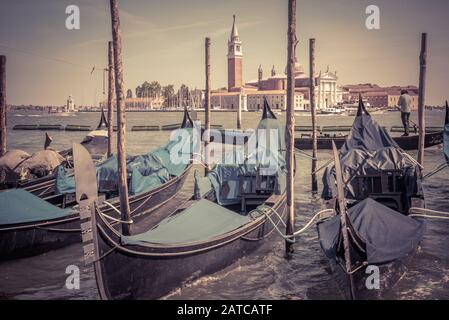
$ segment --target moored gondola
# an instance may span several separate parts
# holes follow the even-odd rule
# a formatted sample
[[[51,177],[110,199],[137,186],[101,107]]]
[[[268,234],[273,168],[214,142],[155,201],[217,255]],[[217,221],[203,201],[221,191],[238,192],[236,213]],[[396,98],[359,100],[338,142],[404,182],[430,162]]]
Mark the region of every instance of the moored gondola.
[[[412,208],[424,207],[424,195],[421,183],[421,170],[419,165],[406,156],[384,128],[380,127],[371,117],[360,102],[359,110],[350,134],[338,153],[334,144],[334,153],[335,165],[326,169],[323,178],[324,187],[322,195],[326,207],[335,209],[338,214],[334,216],[325,218],[318,223],[318,231],[320,244],[325,254],[330,260],[333,271],[347,298],[358,299],[381,298],[402,276],[409,262],[413,257],[423,236],[424,223],[408,216]]]
[[[285,218],[285,165],[282,145],[274,149],[264,147],[258,142],[255,150],[246,153],[227,154],[227,158],[239,158],[243,160],[237,164],[229,164],[225,161],[216,165],[206,177],[195,179],[195,192],[191,199],[180,206],[167,205],[159,209],[162,219],[145,223],[145,227],[140,229],[138,224],[132,227],[139,230],[130,236],[124,236],[114,228],[110,224],[96,209],[97,195],[94,189],[76,189],[82,216],[86,218],[84,231],[86,259],[94,263],[96,279],[101,298],[106,299],[149,299],[160,298],[188,282],[223,269],[254,250],[263,243],[275,229],[269,219],[278,224]],[[75,168],[75,174],[85,187],[95,182],[93,171],[88,154],[78,145],[75,149],[75,163],[80,165],[80,169]],[[268,114],[261,121],[257,129],[272,129],[278,132],[283,132],[274,116]],[[278,142],[283,143],[283,133]],[[252,155],[257,161],[251,162]],[[256,134],[249,139],[256,139]]]
[[[73,243],[81,241],[79,212],[77,208],[62,208],[52,204],[64,202],[65,194],[59,194],[51,198],[42,199],[23,189],[12,189],[0,193],[0,260],[6,260],[14,258],[35,255]],[[130,206],[132,218],[137,219],[142,216],[150,214],[159,207],[168,202],[180,191],[187,177],[192,165],[190,161],[192,155],[188,156],[188,161],[177,165],[171,164],[168,156],[169,150],[183,144],[193,136],[193,122],[186,111],[181,131],[189,134],[181,135],[180,139],[172,141],[148,154],[132,158],[129,164],[130,194]],[[119,220],[117,213],[119,205],[119,200],[115,193],[117,169],[115,157],[112,157],[101,164],[97,165],[96,172],[103,197],[109,196],[99,208],[104,216],[110,217],[112,222]],[[65,187],[65,191],[70,195],[76,187],[72,176],[64,176],[56,184],[60,183],[60,188]],[[56,197],[60,197],[59,201],[54,201]]]
[[[347,138],[347,136],[343,133],[336,133],[332,134],[325,134],[317,137],[317,148],[323,150],[332,150],[332,141],[336,144],[337,148],[341,148],[344,144]],[[411,135],[409,136],[401,136],[392,138],[402,150],[417,150],[419,137],[418,135]],[[439,145],[443,142],[443,132],[444,131],[440,130],[435,132],[427,132],[425,135],[425,148],[433,147]],[[311,150],[313,143],[311,135],[304,136],[295,138],[295,148],[302,150]]]
[[[21,166],[26,165],[25,161],[31,156],[29,156],[17,160],[11,159],[14,164],[0,168],[1,173],[0,190],[5,190],[15,188],[21,188],[39,197],[44,198],[54,195],[55,188],[55,176],[56,172],[54,168],[44,171],[40,170],[37,175],[32,173],[26,179],[20,178],[18,172]],[[89,152],[96,161],[100,161],[106,155],[108,142],[107,129],[108,124],[103,110],[102,109],[100,121],[96,129],[88,133],[81,143]],[[66,167],[72,167],[72,150],[68,149],[57,152],[49,148],[52,140],[47,133],[43,151],[39,152],[57,158],[60,164]],[[15,154],[18,152],[13,150],[12,153]],[[37,161],[32,162],[36,163]]]

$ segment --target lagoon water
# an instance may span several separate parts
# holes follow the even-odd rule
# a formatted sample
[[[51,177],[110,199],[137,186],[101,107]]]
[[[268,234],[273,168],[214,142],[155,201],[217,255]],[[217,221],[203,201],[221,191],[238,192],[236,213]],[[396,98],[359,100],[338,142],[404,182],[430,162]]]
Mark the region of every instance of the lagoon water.
[[[312,228],[299,238],[295,246],[295,252],[289,260],[284,257],[284,243],[279,236],[273,236],[253,254],[238,261],[226,269],[183,286],[163,298],[171,299],[344,299],[343,295],[329,271],[329,265],[319,246],[316,229]],[[98,299],[98,294],[92,268],[84,268],[82,260],[82,247],[80,243],[34,257],[0,263],[0,299]],[[449,299],[449,253],[447,249],[449,240],[449,221],[428,221],[424,238],[418,253],[397,285],[382,298],[389,299]],[[99,120],[99,113],[79,113],[67,116],[42,113],[10,112],[8,116],[8,147],[32,152],[42,149],[44,142],[44,131],[11,131],[15,124],[78,124],[96,126]],[[321,208],[319,196],[311,193],[310,179],[311,163],[309,159],[297,154],[298,172],[295,179],[297,228],[301,227]],[[425,181],[427,208],[449,212],[449,169]],[[164,143],[169,137],[168,131],[145,132],[127,132],[127,149],[130,154],[144,153]],[[161,125],[181,122],[182,112],[128,112],[127,117],[128,130],[132,125]],[[53,140],[52,147],[58,150],[69,148],[72,142],[78,142],[84,137],[85,132],[50,131]],[[80,289],[66,289],[66,268],[70,265],[78,265],[81,271]],[[220,124],[227,128],[234,128],[236,120],[236,112],[213,112],[211,124]],[[441,150],[435,147],[426,150],[426,170],[431,170],[444,161]],[[351,125],[354,117],[338,116],[318,116],[318,125]],[[374,116],[381,125],[387,126],[400,125],[400,114],[395,112]],[[444,113],[440,111],[427,111],[427,122],[428,126],[441,126],[444,120]],[[243,124],[245,128],[254,128],[262,113],[243,113]],[[193,170],[181,191],[187,198],[193,190]],[[319,166],[332,157],[330,151],[318,151]],[[296,118],[297,125],[310,125],[310,116],[301,116]],[[198,118],[203,119],[203,115],[198,112]],[[417,122],[415,113],[411,119]],[[284,119],[285,113],[279,119]]]

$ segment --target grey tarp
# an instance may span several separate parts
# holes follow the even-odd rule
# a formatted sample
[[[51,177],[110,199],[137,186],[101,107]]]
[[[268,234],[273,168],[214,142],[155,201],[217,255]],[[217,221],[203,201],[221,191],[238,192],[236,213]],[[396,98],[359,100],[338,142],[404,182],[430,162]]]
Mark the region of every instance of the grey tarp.
[[[73,211],[70,209],[62,209],[49,203],[42,199],[22,189],[12,189],[0,193],[0,225],[8,225],[34,222],[51,220],[61,218],[70,215]]]
[[[124,245],[140,245],[146,243],[172,244],[193,242],[203,240],[208,240],[220,235],[236,229],[252,221],[248,216],[244,216],[220,206],[215,203],[208,200],[202,199],[191,206],[180,214],[165,219],[155,228],[144,233],[132,236],[122,236],[121,240]]]
[[[343,179],[345,183],[345,196],[349,199],[356,199],[355,189],[356,187],[355,175],[362,175],[378,173],[382,170],[402,170],[405,176],[406,192],[409,196],[413,195],[417,196],[422,194],[420,173],[418,168],[407,163],[405,157],[401,152],[395,141],[391,138],[386,129],[378,125],[376,121],[368,114],[361,114],[356,117],[350,133],[340,151]],[[322,198],[326,199],[330,199],[336,196],[335,171],[335,167],[327,167],[323,175],[323,185]]]
[[[277,188],[276,193],[279,194],[283,192],[285,188],[285,174],[286,170],[284,153],[285,141],[284,129],[277,119],[269,118],[261,119],[256,130],[247,141],[248,153],[245,153],[245,147],[236,148],[233,152],[226,153],[223,163],[216,164],[207,177],[210,181],[215,191],[217,203],[221,205],[226,205],[237,204],[241,202],[240,193],[240,176],[244,174],[255,173],[260,168],[262,168],[271,174],[277,175]],[[196,188],[199,193],[202,193],[197,184]]]
[[[382,264],[402,258],[416,249],[422,239],[424,227],[424,223],[403,215],[369,198],[360,202],[348,210],[348,215],[352,225],[366,245],[367,257],[368,264]],[[336,259],[340,228],[340,216],[338,215],[318,224],[318,230],[321,247],[327,256],[332,259]]]

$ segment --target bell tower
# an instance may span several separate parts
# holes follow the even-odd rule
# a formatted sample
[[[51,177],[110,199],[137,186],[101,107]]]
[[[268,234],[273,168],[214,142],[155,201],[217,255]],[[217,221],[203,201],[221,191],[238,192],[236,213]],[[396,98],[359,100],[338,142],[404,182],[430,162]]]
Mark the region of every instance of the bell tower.
[[[237,28],[236,23],[235,15],[233,15],[233,24],[230,38],[228,42],[228,52],[227,56],[228,62],[228,91],[231,91],[232,88],[238,88],[242,87],[243,82],[242,75],[242,62],[243,58],[242,47],[242,43],[240,40]]]

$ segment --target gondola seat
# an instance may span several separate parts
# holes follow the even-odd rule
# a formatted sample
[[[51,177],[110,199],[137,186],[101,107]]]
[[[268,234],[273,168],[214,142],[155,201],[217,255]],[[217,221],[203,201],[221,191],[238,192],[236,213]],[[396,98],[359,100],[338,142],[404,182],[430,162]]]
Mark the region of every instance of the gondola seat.
[[[403,213],[406,209],[404,203],[404,199],[403,194],[405,186],[404,185],[404,175],[402,170],[382,170],[375,174],[359,175],[355,176],[357,189],[356,194],[358,196],[358,200],[362,200],[366,198],[370,198],[379,202],[390,208]]]
[[[0,226],[45,221],[57,219],[65,217],[73,213],[73,210],[69,209],[62,209],[22,189],[12,189],[0,193]]]
[[[203,199],[196,202],[191,206],[179,214],[166,218],[154,228],[144,233],[130,236],[121,236],[122,245],[142,245],[146,243],[166,244],[168,245],[194,242],[213,239],[218,236],[236,229],[250,222],[252,219],[248,216],[241,215],[208,200]]]

